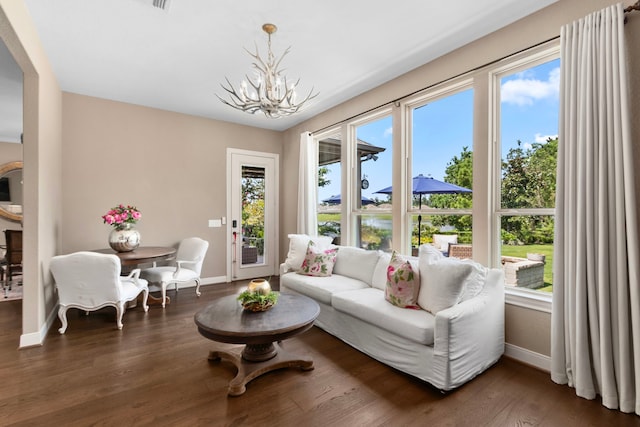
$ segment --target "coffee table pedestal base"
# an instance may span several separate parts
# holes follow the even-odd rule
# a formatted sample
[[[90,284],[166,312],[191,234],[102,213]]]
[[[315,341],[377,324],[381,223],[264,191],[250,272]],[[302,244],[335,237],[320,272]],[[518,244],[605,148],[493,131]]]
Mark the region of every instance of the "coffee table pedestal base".
[[[278,369],[287,368],[299,368],[306,371],[314,369],[312,358],[303,358],[288,352],[281,347],[276,343],[272,343],[273,349],[270,354],[275,354],[266,360],[254,361],[247,360],[242,356],[246,354],[253,359],[259,359],[262,357],[255,357],[256,350],[250,346],[242,347],[242,351],[224,350],[218,350],[210,351],[208,359],[213,361],[223,359],[227,360],[234,364],[238,371],[236,377],[229,383],[228,394],[231,396],[238,396],[243,394],[246,390],[246,384],[261,375]]]

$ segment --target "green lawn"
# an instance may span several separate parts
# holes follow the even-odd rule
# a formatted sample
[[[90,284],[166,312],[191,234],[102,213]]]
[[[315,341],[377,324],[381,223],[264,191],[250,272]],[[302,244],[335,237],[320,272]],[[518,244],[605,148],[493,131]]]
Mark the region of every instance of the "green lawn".
[[[546,245],[524,245],[520,246],[512,245],[502,245],[502,255],[507,256],[526,258],[528,253],[538,253],[546,255],[544,271],[544,278],[545,286],[536,290],[546,292],[552,292],[552,282],[553,260],[553,244],[548,244]]]

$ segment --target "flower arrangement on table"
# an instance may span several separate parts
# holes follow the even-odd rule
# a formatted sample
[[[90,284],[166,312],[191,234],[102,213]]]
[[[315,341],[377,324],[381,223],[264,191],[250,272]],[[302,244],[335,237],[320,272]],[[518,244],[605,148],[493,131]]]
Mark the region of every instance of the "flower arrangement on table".
[[[125,228],[129,225],[135,224],[139,220],[141,219],[141,213],[135,206],[119,204],[118,206],[112,208],[104,215],[102,217],[104,223],[113,226],[117,230],[121,230]]]
[[[248,311],[259,312],[268,310],[276,304],[278,299],[278,292],[272,291],[269,282],[263,279],[253,279],[246,290],[239,294],[237,298],[240,302],[244,309]]]

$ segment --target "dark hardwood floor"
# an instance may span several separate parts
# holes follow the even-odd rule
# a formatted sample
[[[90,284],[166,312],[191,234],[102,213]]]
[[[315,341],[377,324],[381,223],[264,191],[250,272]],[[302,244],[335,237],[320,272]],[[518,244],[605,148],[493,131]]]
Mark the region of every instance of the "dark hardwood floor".
[[[104,309],[86,316],[77,310],[69,311],[69,326],[65,335],[58,335],[59,320],[55,323],[42,347],[17,350],[21,328],[21,301],[0,303],[0,425],[9,426],[248,426],[640,426],[640,417],[606,409],[597,401],[589,401],[576,397],[572,389],[552,383],[548,374],[506,358],[477,378],[453,392],[443,394],[424,383],[381,364],[315,327],[301,336],[286,340],[283,347],[314,358],[315,370],[305,372],[294,369],[285,369],[269,373],[250,382],[244,396],[227,397],[227,384],[235,375],[235,368],[228,362],[209,362],[206,355],[216,344],[198,335],[193,319],[194,313],[215,298],[236,292],[243,283],[204,286],[201,298],[195,297],[193,288],[182,289],[177,295],[170,290],[171,304],[164,309],[154,305],[146,315],[139,306],[125,313],[123,331],[115,328],[115,309]]]

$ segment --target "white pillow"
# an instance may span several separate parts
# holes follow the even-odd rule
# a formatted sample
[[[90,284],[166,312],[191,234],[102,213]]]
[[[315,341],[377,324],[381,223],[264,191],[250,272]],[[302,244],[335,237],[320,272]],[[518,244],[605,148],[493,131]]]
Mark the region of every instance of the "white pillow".
[[[467,277],[472,273],[473,267],[470,263],[464,263],[459,260],[446,258],[432,263],[421,262],[419,266],[421,284],[418,299],[418,304],[424,309],[435,315],[439,311],[446,309],[460,302],[464,289]]]
[[[445,258],[441,251],[432,245],[430,244],[424,244],[419,247],[419,264],[424,264],[422,263],[428,264],[436,262]]]
[[[372,281],[371,286],[384,291],[386,289],[387,275],[387,271],[391,258],[391,254],[382,252],[377,263],[373,273]]]
[[[472,266],[472,271],[465,281],[463,292],[460,302],[465,301],[478,295],[482,290],[486,281],[489,269],[481,264],[471,260],[467,259],[459,261],[468,264]]]
[[[289,247],[289,251],[286,259],[284,263],[287,271],[298,271],[301,267],[305,257],[309,240],[313,241],[318,250],[324,250],[330,248],[333,238],[328,236],[310,236],[302,234],[289,234],[288,236],[290,240]]]
[[[336,259],[333,273],[357,279],[371,285],[373,273],[380,256],[379,251],[361,249],[363,248],[345,246],[340,246]]]

